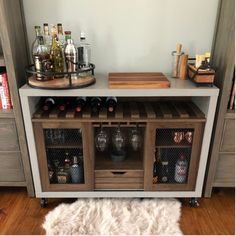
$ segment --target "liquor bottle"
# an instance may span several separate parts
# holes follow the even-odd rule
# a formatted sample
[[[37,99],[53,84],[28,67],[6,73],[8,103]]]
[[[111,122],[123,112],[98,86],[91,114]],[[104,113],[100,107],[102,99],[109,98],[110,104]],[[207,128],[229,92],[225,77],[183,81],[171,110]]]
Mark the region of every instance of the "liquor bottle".
[[[52,38],[49,32],[49,28],[48,23],[44,23],[43,25],[43,29],[44,35],[43,34],[44,39],[44,43],[48,48],[49,52],[50,51],[52,40]]]
[[[93,114],[97,114],[100,110],[102,105],[102,99],[99,97],[93,97],[90,102],[90,104],[91,110]]]
[[[159,181],[163,183],[167,183],[169,180],[169,162],[167,154],[167,150],[163,150],[163,152],[161,156],[160,165],[160,170],[161,170],[160,172]]]
[[[64,70],[64,64],[62,48],[60,46],[57,41],[57,37],[56,28],[54,25],[52,28],[52,43],[50,51],[50,55],[53,65],[53,72],[58,73],[62,73]],[[63,77],[63,75],[55,75],[55,78],[59,78]]]
[[[81,112],[85,106],[86,104],[86,97],[77,97],[75,100],[75,108],[76,112]]]
[[[83,181],[83,169],[82,164],[79,164],[78,158],[77,156],[73,156],[73,163],[71,167],[70,168],[70,174],[72,183],[82,183]]]
[[[52,67],[52,63],[50,59],[50,55],[48,49],[48,48],[44,43],[43,36],[39,35],[38,37],[37,35],[37,41],[38,45],[33,47],[33,58],[36,72],[40,72],[36,74],[37,79],[40,80],[49,79],[49,77],[46,77],[40,73],[42,72],[46,72],[51,71]]]
[[[64,48],[65,41],[64,38],[63,32],[63,28],[61,23],[59,23],[58,22],[57,27],[58,41],[61,47]]]
[[[117,105],[117,98],[115,97],[107,97],[106,101],[105,102],[107,109],[107,111],[111,113],[114,112]]]
[[[71,39],[71,31],[66,31],[64,32],[65,38],[65,46],[66,48],[67,40],[70,39]]]
[[[86,37],[84,32],[81,32],[80,40],[80,44],[78,48],[78,63],[80,67],[81,68],[85,68],[83,69],[89,68],[90,61],[91,57],[91,46],[90,44],[86,42]]]
[[[38,37],[39,36],[41,35],[41,27],[39,26],[34,26],[35,34],[35,38],[32,44],[31,49],[31,51],[32,55],[31,53],[32,57],[33,61],[34,61],[33,53],[35,50],[35,48],[37,48],[39,44]]]
[[[66,152],[65,155],[64,164],[64,168],[65,172],[69,173],[67,174],[70,175],[70,168],[71,162],[70,157],[68,152]]]
[[[48,111],[52,109],[55,105],[55,100],[52,98],[46,98],[44,101],[42,108],[44,111]]]
[[[179,183],[185,183],[187,176],[187,174],[188,164],[184,154],[182,153],[181,153],[176,163],[175,168],[175,181]]]
[[[72,39],[67,39],[67,41],[65,49],[65,59],[67,72],[76,72],[77,70],[77,51]],[[75,74],[70,75],[77,78],[77,75]]]
[[[155,160],[153,166],[153,184],[157,184],[155,183],[160,182],[161,174],[161,168],[160,153],[160,149],[158,148],[156,148],[155,153]]]

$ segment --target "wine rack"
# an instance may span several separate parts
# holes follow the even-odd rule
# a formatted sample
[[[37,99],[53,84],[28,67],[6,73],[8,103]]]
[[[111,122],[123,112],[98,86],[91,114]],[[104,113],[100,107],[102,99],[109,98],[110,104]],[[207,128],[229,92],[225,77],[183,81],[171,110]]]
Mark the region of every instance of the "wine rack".
[[[124,122],[133,122],[137,121],[142,122],[146,122],[150,120],[161,119],[171,120],[175,119],[179,120],[186,119],[194,120],[195,119],[203,121],[205,120],[205,116],[203,112],[193,103],[189,101],[160,101],[156,102],[122,102],[118,103],[115,113],[109,113],[105,108],[101,109],[99,113],[93,115],[91,109],[88,105],[82,112],[78,113],[73,109],[69,109],[66,111],[60,111],[57,107],[49,111],[44,111],[39,108],[33,115],[33,121],[50,119],[49,120],[55,119],[63,121],[63,120],[67,121],[68,119],[73,120],[96,122],[96,121],[109,123],[117,121]]]

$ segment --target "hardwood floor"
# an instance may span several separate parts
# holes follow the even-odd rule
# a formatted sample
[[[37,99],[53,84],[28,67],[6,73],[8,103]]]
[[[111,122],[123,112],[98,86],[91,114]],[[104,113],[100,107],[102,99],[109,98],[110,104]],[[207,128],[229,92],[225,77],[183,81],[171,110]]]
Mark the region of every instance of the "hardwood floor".
[[[230,235],[235,235],[235,218],[234,214],[235,210],[235,204],[234,189],[221,189],[214,192],[212,198],[206,199],[202,198],[200,201],[200,206],[197,208],[190,208],[188,204],[188,199],[182,199],[182,214],[180,222],[180,227],[184,234],[207,235],[215,235],[219,234]],[[32,235],[45,234],[45,233],[41,226],[45,215],[56,206],[62,202],[73,202],[75,199],[50,199],[48,208],[40,208],[39,199],[33,198],[28,198],[25,188],[0,188],[0,234],[10,234],[14,235],[19,234],[28,234]]]

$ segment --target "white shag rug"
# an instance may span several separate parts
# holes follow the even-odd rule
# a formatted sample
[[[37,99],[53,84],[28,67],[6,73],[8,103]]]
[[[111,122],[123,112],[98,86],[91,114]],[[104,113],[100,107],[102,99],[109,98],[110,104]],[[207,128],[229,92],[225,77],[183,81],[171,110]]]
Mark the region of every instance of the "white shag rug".
[[[146,199],[142,200],[138,199],[80,199],[71,204],[62,204],[57,207],[46,215],[43,227],[46,231],[46,235],[182,235],[178,222],[180,218],[181,204],[180,202],[174,199]]]

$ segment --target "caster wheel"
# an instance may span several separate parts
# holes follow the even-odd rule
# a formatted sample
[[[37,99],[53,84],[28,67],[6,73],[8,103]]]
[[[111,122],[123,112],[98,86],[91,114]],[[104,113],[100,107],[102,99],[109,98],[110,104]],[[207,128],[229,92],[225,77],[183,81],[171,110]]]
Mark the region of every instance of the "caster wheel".
[[[194,207],[195,208],[199,206],[199,202],[198,202],[197,198],[190,198],[189,203],[190,207]]]
[[[40,201],[41,208],[46,208],[48,204],[48,200],[45,198],[41,198]]]

